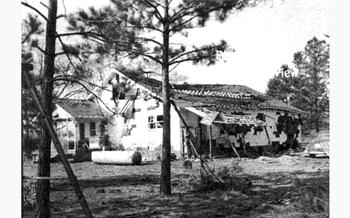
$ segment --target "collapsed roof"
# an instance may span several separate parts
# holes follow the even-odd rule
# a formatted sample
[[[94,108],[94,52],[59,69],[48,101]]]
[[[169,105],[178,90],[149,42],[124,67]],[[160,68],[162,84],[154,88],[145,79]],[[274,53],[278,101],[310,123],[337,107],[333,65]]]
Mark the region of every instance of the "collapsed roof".
[[[185,83],[183,84],[170,84],[171,97],[176,101],[177,105],[181,107],[208,108],[213,110],[242,112],[245,111],[268,110],[279,110],[294,113],[303,113],[305,112],[293,106],[287,104],[280,100],[267,96],[262,93],[243,85],[215,84],[189,84]],[[156,79],[144,76],[143,74],[133,70],[121,69],[122,70],[115,72],[121,75],[146,88],[155,94],[161,97],[162,87],[162,82]]]

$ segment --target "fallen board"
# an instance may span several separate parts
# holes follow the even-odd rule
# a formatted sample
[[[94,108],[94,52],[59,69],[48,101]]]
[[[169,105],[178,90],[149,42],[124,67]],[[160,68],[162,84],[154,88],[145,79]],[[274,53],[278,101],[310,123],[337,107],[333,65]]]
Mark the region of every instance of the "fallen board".
[[[138,165],[140,164],[142,160],[142,156],[140,152],[134,151],[94,151],[92,152],[91,153],[91,158],[94,163],[99,164],[107,164],[126,165]]]

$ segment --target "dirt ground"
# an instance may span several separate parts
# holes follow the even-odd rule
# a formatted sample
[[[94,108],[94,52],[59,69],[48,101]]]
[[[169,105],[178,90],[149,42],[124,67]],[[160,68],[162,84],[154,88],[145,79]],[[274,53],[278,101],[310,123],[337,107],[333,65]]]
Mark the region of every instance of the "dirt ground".
[[[277,158],[272,158],[263,156],[256,159],[243,158],[239,161],[235,158],[216,159],[208,162],[217,175],[225,182],[225,187],[217,186],[206,180],[200,180],[200,162],[193,162],[193,169],[184,169],[182,161],[172,161],[172,195],[168,197],[159,194],[160,162],[136,166],[97,165],[91,162],[75,163],[71,164],[75,174],[78,178],[86,199],[95,217],[329,217],[329,158],[313,158],[283,155]],[[67,180],[53,180],[51,184],[52,189],[51,198],[51,205],[52,217],[85,217],[72,189]],[[34,211],[29,202],[34,202],[34,195],[28,194],[27,201],[23,203],[23,217],[33,217]],[[52,163],[52,177],[61,178],[66,176],[63,166],[59,163]],[[26,161],[23,165],[23,175],[28,176],[35,176],[37,165]],[[24,181],[23,185],[27,186],[28,182]]]

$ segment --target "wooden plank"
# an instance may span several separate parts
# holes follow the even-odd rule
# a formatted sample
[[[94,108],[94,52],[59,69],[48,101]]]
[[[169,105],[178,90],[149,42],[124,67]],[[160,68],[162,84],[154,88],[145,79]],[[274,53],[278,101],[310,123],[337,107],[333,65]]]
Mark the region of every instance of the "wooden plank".
[[[242,158],[240,156],[235,148],[231,142],[230,144],[233,150],[237,156],[237,157]]]
[[[212,126],[210,125],[208,130],[209,140],[209,151],[210,159],[213,160],[212,147]]]
[[[69,178],[61,178],[45,177],[37,177],[23,176],[23,178],[22,176],[23,180],[69,180]]]
[[[264,128],[264,129],[266,133],[268,139],[268,143],[270,146],[271,142],[270,138],[268,132],[268,131],[265,125]]]
[[[180,157],[183,159],[185,159],[184,154],[185,153],[184,150],[184,139],[185,141],[184,135],[184,131],[181,127],[180,130],[180,139],[181,137],[180,141],[181,139],[180,148]]]

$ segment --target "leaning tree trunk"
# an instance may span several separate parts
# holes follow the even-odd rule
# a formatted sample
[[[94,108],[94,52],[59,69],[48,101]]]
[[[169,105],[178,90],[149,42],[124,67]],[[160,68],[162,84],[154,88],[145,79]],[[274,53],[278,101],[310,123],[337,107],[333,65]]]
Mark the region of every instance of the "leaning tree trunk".
[[[163,114],[163,135],[162,150],[161,171],[160,190],[161,194],[170,195],[171,193],[171,176],[170,139],[170,115],[169,82],[169,40],[168,9],[168,0],[165,0],[164,26],[163,33],[163,43],[162,66],[162,80]]]
[[[45,53],[44,66],[43,83],[41,88],[42,98],[42,104],[46,110],[50,120],[53,110],[52,98],[53,86],[54,65],[55,53],[56,26],[57,6],[57,0],[50,0],[48,10],[48,17],[46,29],[46,36]],[[51,138],[49,133],[46,128],[42,127],[43,129],[42,140],[41,146],[39,146],[39,156],[38,171],[37,175],[40,177],[50,177],[50,166],[51,144]],[[37,187],[37,217],[41,218],[45,218],[50,217],[50,209],[49,205],[50,193],[50,180],[38,180]]]

